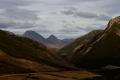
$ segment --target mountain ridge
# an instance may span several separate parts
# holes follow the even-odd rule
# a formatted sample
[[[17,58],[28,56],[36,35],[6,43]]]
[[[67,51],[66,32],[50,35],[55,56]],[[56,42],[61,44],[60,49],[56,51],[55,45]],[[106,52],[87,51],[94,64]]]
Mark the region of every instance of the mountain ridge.
[[[55,48],[59,49],[72,42],[73,39],[65,39],[67,40],[63,39],[64,40],[59,39],[55,36],[54,35],[50,35],[48,38],[44,38],[43,36],[36,32],[31,30],[26,31],[23,35],[25,37],[32,39],[41,43],[49,47],[49,48],[52,47],[50,48]]]

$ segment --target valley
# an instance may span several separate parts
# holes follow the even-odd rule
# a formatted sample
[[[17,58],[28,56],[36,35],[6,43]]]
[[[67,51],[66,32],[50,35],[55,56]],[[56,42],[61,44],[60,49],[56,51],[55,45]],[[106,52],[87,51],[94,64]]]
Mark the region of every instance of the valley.
[[[0,80],[119,80],[120,78],[120,49],[120,17],[117,17],[110,20],[105,30],[94,30],[85,35],[74,40],[75,39],[67,39],[61,40],[52,35],[46,39],[39,34],[33,31],[28,31],[26,32],[22,35],[17,35],[13,33],[8,31],[0,30]],[[58,48],[60,49],[55,49],[53,48]]]

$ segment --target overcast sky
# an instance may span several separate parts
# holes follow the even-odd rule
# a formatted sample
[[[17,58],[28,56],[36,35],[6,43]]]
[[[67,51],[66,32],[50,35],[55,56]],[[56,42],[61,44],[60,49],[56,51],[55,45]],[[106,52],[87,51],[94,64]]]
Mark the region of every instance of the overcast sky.
[[[106,26],[109,20],[112,18],[120,15],[120,0],[0,0],[0,29],[8,30],[14,32],[18,34],[22,34],[27,30],[33,30],[41,34],[46,37],[52,34],[53,34],[60,38],[69,38],[78,37],[92,30],[97,29],[104,29]]]

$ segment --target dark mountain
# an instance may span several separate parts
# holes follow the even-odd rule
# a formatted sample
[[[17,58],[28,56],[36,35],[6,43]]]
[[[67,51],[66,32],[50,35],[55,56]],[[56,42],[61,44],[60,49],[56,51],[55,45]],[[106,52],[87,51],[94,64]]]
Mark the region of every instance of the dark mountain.
[[[118,66],[120,65],[119,60],[120,62],[120,43],[119,45],[120,41],[120,17],[115,17],[117,18],[112,19],[108,24],[107,28],[103,31],[99,30],[101,31],[94,31],[78,39],[67,47],[62,49],[60,53],[62,53],[60,54],[66,58],[64,59],[66,59],[74,64],[79,67],[96,68],[107,65],[109,65],[109,64]]]
[[[70,66],[67,62],[57,55],[54,54],[54,52],[52,52],[46,47],[42,44],[32,40],[28,38],[17,36],[13,34],[10,34],[10,32],[0,30],[0,66],[1,66],[0,68],[1,72],[4,68],[5,70],[5,72],[12,73],[16,73],[20,71],[25,72],[31,72],[48,71],[54,71],[64,69],[74,68]]]
[[[23,35],[23,36],[34,40],[44,44],[46,40],[45,39],[43,36],[34,31],[26,31]]]

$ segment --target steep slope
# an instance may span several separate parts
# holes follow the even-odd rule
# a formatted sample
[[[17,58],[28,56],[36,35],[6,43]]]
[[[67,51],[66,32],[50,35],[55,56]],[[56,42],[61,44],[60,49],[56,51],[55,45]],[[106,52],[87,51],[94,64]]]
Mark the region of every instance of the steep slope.
[[[36,32],[34,31],[26,31],[23,35],[23,36],[31,39],[39,42],[44,44],[46,40],[45,39],[45,38]]]
[[[72,60],[71,59],[76,51],[78,51],[81,47],[81,49],[88,44],[95,41],[99,36],[100,35],[103,33],[103,30],[96,30],[92,31],[87,34],[83,36],[78,38],[79,39],[73,40],[75,41],[61,49],[58,53],[60,56],[64,57],[68,60]],[[81,54],[82,54],[82,53],[81,52]]]
[[[101,31],[100,34],[92,37],[92,39],[87,39],[91,41],[90,42],[88,41],[84,43],[83,41],[83,45],[80,41],[80,45],[76,46],[75,47],[71,57],[69,59],[72,63],[79,67],[95,68],[102,66],[109,65],[109,64],[114,65],[120,65],[119,60],[120,62],[120,17],[117,17],[113,19],[108,23],[108,26],[102,34],[101,35]],[[76,44],[78,44],[77,42]]]
[[[10,56],[17,58],[20,58],[32,61],[43,64],[47,64],[47,65],[56,67],[61,68],[69,68],[67,67],[71,68],[68,66],[69,64],[58,56],[54,54],[52,53],[54,52],[52,52],[43,45],[37,42],[30,39],[14,35],[15,34],[11,34],[8,32],[0,30],[0,49]]]

